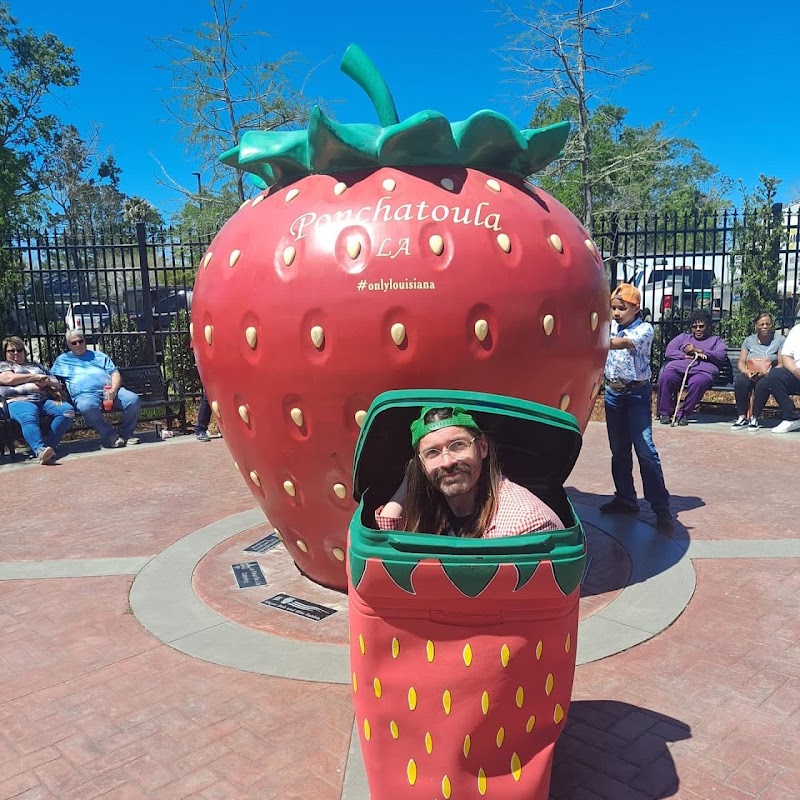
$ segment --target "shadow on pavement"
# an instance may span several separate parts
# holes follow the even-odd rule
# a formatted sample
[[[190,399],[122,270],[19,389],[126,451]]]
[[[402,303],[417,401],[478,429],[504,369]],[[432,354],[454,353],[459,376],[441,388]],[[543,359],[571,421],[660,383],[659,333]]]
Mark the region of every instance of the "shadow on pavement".
[[[667,744],[691,738],[691,728],[685,723],[654,711],[618,701],[591,700],[572,702],[566,727],[555,748],[550,794],[551,800],[584,800],[588,798],[625,798],[629,800],[655,800],[672,797],[677,793],[680,781]]]
[[[611,496],[584,492],[569,485],[566,490],[572,504],[590,507],[593,513],[591,520],[583,519],[588,531],[589,557],[589,567],[582,583],[582,596],[586,597],[623,588],[634,583],[641,583],[671,568],[683,558],[690,543],[690,532],[680,521],[680,512],[704,506],[702,498],[695,496],[671,496],[671,504],[674,512],[677,516],[673,532],[662,535],[655,530],[655,516],[645,501],[641,501],[639,514],[601,515],[598,507],[608,501]],[[623,547],[633,568],[629,574],[618,565],[608,564],[608,554],[594,549],[599,545],[602,549],[606,543],[591,535],[592,526],[608,534]],[[602,575],[592,569],[595,559],[604,561]]]

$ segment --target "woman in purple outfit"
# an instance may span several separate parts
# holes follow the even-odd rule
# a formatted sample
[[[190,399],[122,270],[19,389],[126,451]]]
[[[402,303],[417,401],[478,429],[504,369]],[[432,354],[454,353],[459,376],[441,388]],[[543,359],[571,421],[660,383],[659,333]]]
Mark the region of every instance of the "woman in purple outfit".
[[[721,366],[727,361],[727,346],[723,339],[711,333],[711,319],[706,311],[699,309],[692,312],[689,318],[690,333],[681,333],[670,341],[665,352],[665,360],[658,379],[658,416],[661,424],[669,424],[676,407],[681,384],[688,369],[686,384],[686,396],[677,416],[677,425],[687,425],[689,415],[718,378]]]

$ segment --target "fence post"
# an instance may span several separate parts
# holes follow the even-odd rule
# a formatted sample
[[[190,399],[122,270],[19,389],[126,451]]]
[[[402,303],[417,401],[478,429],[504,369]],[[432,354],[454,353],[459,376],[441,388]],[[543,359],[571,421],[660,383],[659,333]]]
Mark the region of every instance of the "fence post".
[[[145,222],[136,222],[136,234],[138,250],[140,274],[143,298],[143,312],[145,324],[145,356],[148,364],[156,364],[154,325],[152,310],[153,302],[152,302],[147,253],[146,226]]]
[[[619,253],[619,219],[618,212],[613,211],[611,215],[611,222],[610,226],[611,236],[611,250],[610,267],[611,287],[612,291],[616,288],[619,282],[618,267],[618,261],[617,257]]]

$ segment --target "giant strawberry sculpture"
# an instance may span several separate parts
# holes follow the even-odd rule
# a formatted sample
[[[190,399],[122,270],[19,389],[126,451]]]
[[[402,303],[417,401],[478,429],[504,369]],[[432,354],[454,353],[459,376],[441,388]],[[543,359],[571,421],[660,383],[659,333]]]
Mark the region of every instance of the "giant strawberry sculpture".
[[[572,213],[524,179],[557,157],[569,132],[567,123],[522,132],[500,114],[484,110],[452,125],[439,113],[425,110],[399,123],[389,90],[363,51],[351,45],[341,67],[369,93],[382,125],[338,124],[315,108],[307,131],[250,132],[221,160],[255,175],[266,190],[243,205],[214,238],[196,277],[192,316],[196,356],[202,380],[241,473],[283,539],[300,570],[321,584],[344,589],[347,526],[353,511],[351,461],[360,423],[372,399],[383,390],[407,387],[439,387],[504,393],[570,411],[585,427],[598,387],[607,349],[608,289],[597,248]]]

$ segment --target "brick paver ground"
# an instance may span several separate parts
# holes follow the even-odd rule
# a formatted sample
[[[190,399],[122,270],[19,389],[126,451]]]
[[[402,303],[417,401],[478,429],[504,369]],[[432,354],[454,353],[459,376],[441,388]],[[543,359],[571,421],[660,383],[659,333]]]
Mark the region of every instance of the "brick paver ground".
[[[349,688],[260,676],[193,659],[159,642],[140,626],[127,605],[132,576],[0,581],[0,799],[209,800],[339,800],[352,721]],[[667,630],[633,650],[578,668],[569,725],[557,748],[551,795],[557,800],[643,800],[647,798],[800,800],[800,558],[694,560],[698,588],[685,613]],[[64,460],[54,468],[0,466],[0,562],[154,555],[192,531],[254,505],[222,442],[205,445],[177,441]],[[794,486],[800,473],[800,435],[734,434],[713,425],[666,430],[657,426],[656,437],[683,526],[678,538],[734,540],[799,538]],[[597,506],[611,490],[604,426],[589,425],[583,453],[569,483],[578,502]],[[604,568],[619,573],[612,560]]]

